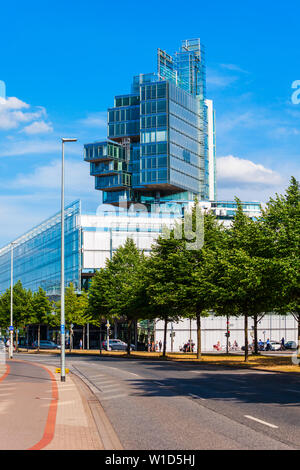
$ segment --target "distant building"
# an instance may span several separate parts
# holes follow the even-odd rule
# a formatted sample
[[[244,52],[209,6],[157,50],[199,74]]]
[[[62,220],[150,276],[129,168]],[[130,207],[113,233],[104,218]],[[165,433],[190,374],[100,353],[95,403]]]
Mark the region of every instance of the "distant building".
[[[77,291],[88,288],[90,280],[98,268],[104,267],[106,259],[110,258],[116,249],[125,243],[127,237],[131,237],[140,249],[149,252],[154,241],[162,231],[162,226],[172,227],[176,219],[175,214],[154,214],[135,212],[112,212],[109,207],[104,211],[91,215],[81,213],[81,201],[76,201],[65,208],[65,285],[72,283]],[[61,236],[60,214],[59,212],[23,235],[14,240],[14,283],[20,280],[25,288],[37,291],[39,287],[43,288],[49,296],[54,298],[60,296]],[[0,294],[10,287],[11,243],[0,249]]]
[[[266,342],[268,338],[272,341],[280,342],[283,337],[288,341],[298,341],[297,337],[298,335],[297,323],[295,319],[292,315],[267,315],[262,318],[258,325],[258,339]],[[214,347],[219,341],[223,351],[226,351],[226,343],[227,339],[225,336],[227,329],[227,321],[226,317],[217,317],[212,315],[201,319],[201,338],[202,350],[210,352],[215,351]],[[179,352],[183,345],[188,342],[190,337],[195,345],[196,352],[197,338],[196,320],[182,319],[177,323],[173,322],[168,324],[167,337],[167,351]],[[229,326],[230,336],[229,340],[231,347],[236,341],[240,349],[244,345],[245,341],[244,336],[244,321],[243,317],[229,317]],[[154,329],[155,341],[163,341],[164,331],[164,321],[156,321]],[[254,324],[253,320],[249,317],[249,344],[251,344],[254,338],[253,326]]]
[[[177,220],[182,217],[181,211],[174,212],[174,206],[161,205],[159,213],[136,210],[134,205],[130,210],[102,206],[101,211],[94,214],[86,214],[81,212],[81,201],[76,201],[65,208],[65,286],[72,282],[77,292],[88,288],[90,280],[98,268],[104,267],[106,259],[111,257],[115,250],[126,242],[127,237],[133,238],[138,248],[147,252],[151,252],[151,246],[162,231],[164,227],[172,228]],[[21,280],[25,288],[37,291],[40,285],[50,296],[60,296],[60,261],[61,252],[60,239],[61,235],[60,214],[59,212],[15,240],[14,255],[14,283]],[[232,222],[236,208],[236,203],[201,201],[201,205],[204,210],[210,210],[215,213],[220,222],[227,226]],[[10,253],[11,245],[7,244],[0,251],[0,294],[10,287]],[[259,203],[243,203],[243,210],[251,217],[259,217]]]

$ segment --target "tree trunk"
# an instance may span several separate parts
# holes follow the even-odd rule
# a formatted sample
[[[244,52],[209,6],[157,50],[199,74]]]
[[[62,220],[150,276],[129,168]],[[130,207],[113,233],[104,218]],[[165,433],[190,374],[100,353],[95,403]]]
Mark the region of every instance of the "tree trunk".
[[[202,354],[201,341],[201,316],[199,313],[196,315],[197,327],[197,359],[200,359]]]
[[[18,343],[18,330],[16,326],[16,352],[19,352]]]
[[[132,320],[129,320],[128,322],[128,326],[127,343],[127,354],[130,355],[131,338],[131,332]]]
[[[244,323],[245,341],[245,362],[249,361],[248,360],[248,354],[249,356],[248,349],[248,316],[249,315],[245,314],[244,319]]]
[[[27,331],[26,337],[27,339],[27,352],[29,352],[29,325],[27,325],[27,329],[26,327]]]
[[[166,357],[166,353],[167,339],[167,333],[168,319],[165,320],[164,329],[164,333],[163,350],[163,357]]]
[[[229,315],[227,315],[226,318],[226,353],[228,356],[229,352],[229,324],[230,320],[229,319]]]
[[[298,346],[297,350],[299,362],[299,367],[300,365],[300,315],[298,315]]]
[[[100,345],[100,350],[99,352],[101,356],[102,354],[102,336],[101,327],[100,325],[99,335],[100,343],[99,347]]]
[[[82,346],[83,351],[85,348],[85,326],[83,326],[83,331]]]
[[[259,354],[258,347],[258,314],[254,315],[254,351],[255,355],[257,355]]]
[[[38,326],[38,353],[40,350],[40,323]]]

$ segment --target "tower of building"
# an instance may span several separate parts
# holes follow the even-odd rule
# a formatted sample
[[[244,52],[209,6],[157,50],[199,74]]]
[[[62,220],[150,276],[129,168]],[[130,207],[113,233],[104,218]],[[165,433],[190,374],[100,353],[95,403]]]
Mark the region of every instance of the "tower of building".
[[[215,200],[215,148],[214,115],[212,102],[206,100],[206,82],[204,49],[199,39],[183,41],[180,50],[172,56],[159,49],[157,56],[158,64],[157,73],[134,76],[130,94],[115,96],[114,107],[108,109],[108,137],[106,141],[90,143],[84,146],[84,159],[90,163],[90,172],[95,178],[95,188],[103,192],[103,202],[116,205],[129,205],[133,203],[142,203],[151,209],[159,204],[177,203],[183,206],[197,198],[201,200]]]

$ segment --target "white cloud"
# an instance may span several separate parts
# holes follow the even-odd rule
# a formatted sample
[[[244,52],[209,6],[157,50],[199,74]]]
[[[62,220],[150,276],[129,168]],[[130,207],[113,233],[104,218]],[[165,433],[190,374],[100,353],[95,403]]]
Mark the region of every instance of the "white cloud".
[[[42,140],[38,139],[32,140],[19,140],[17,141],[10,139],[10,142],[3,144],[0,148],[0,157],[13,156],[27,155],[36,154],[46,154],[53,153],[60,154],[61,150],[59,139],[55,140]],[[73,149],[67,151],[73,153]]]
[[[237,72],[242,73],[248,74],[248,72],[237,65],[235,64],[221,64],[221,67],[224,69]]]
[[[218,185],[221,187],[246,188],[252,187],[252,188],[264,186],[273,187],[282,183],[282,177],[276,172],[263,166],[262,164],[256,164],[250,160],[244,159],[229,155],[230,156],[219,157],[217,160],[217,171]]]
[[[86,127],[99,128],[106,128],[107,126],[107,112],[101,112],[97,113],[90,114],[85,118],[80,120],[79,123],[84,126]]]
[[[59,189],[61,184],[61,160],[54,160],[46,165],[37,167],[31,174],[19,174],[14,181],[10,181],[7,185],[11,188],[16,188],[23,189],[30,188],[34,189],[39,188],[43,190]],[[66,191],[72,191],[79,194],[92,192],[95,194],[93,179],[89,173],[89,166],[86,162],[68,159],[65,164]]]
[[[236,81],[237,81],[238,77],[221,74],[218,72],[213,71],[208,69],[207,74],[207,82],[208,86],[221,88],[225,88],[229,86]]]
[[[44,121],[34,121],[34,122],[24,128],[22,131],[23,132],[29,135],[33,135],[37,134],[48,133],[53,131],[53,127],[49,124]]]
[[[31,106],[28,104],[15,97],[9,97],[6,99],[0,97],[0,130],[5,130],[3,131],[19,128],[22,124],[32,122],[30,121],[38,120],[46,116],[46,110],[42,107],[36,107],[35,109],[31,109]]]

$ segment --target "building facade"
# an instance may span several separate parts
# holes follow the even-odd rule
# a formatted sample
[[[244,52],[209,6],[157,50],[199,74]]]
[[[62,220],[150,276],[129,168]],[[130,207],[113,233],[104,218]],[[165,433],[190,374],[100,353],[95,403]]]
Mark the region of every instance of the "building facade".
[[[259,321],[258,328],[258,340],[265,342],[269,339],[273,341],[281,342],[282,337],[287,341],[298,341],[297,337],[298,333],[296,319],[291,315],[266,315]],[[227,339],[225,335],[227,331],[227,318],[211,315],[201,320],[201,343],[203,351],[211,352],[215,351],[214,345],[219,342],[223,351],[226,351],[226,345]],[[197,337],[196,320],[183,319],[177,323],[173,322],[168,325],[167,336],[167,351],[179,352],[185,343],[191,339],[194,344],[197,345]],[[229,341],[232,347],[236,340],[239,348],[245,345],[244,328],[244,317],[229,317],[229,326],[230,336]],[[164,321],[157,321],[155,325],[155,341],[163,341],[164,333]],[[249,332],[248,339],[250,345],[254,338],[254,321],[249,317]]]
[[[162,231],[164,227],[172,228],[179,214],[169,213],[162,213],[152,214],[147,212],[114,210],[108,207],[106,211],[100,210],[94,214],[84,214],[81,210],[81,202],[77,200],[65,208],[65,285],[72,283],[78,294],[83,288],[87,289],[91,278],[97,269],[105,266],[106,259],[111,258],[113,253],[119,246],[123,245],[128,237],[132,238],[139,249],[150,252],[151,246]],[[14,283],[20,280],[25,288],[36,292],[40,286],[46,291],[47,295],[54,298],[60,296],[61,262],[61,215],[57,213],[22,236],[13,241],[13,259]],[[11,243],[0,249],[0,294],[10,287],[11,259]]]
[[[134,77],[130,94],[115,96],[114,107],[108,109],[108,140],[84,145],[84,160],[90,163],[90,172],[95,178],[95,189],[103,191],[103,202],[116,205],[129,205],[133,203],[145,203],[151,212],[153,206],[171,201],[183,205],[197,196],[199,200],[215,199],[215,140],[213,103],[206,100],[206,82],[204,49],[199,39],[183,41],[180,50],[172,56],[158,48],[158,64],[157,73],[139,75]]]

